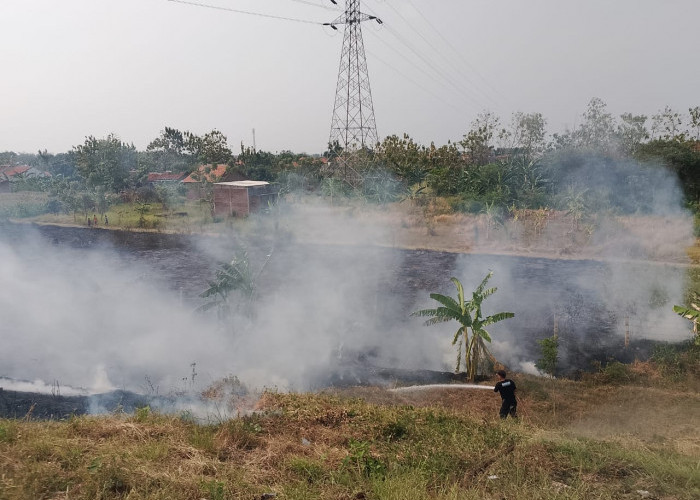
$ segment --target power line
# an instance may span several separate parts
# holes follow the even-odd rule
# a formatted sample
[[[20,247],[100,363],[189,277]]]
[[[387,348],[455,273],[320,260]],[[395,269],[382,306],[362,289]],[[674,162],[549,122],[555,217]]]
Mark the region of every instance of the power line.
[[[368,50],[366,50],[367,54],[377,60],[385,66],[392,70],[401,76],[406,80],[412,83],[416,86],[420,88],[434,97],[450,108],[454,108],[455,103],[449,102],[442,97],[438,94],[432,91],[406,74],[390,64],[375,54]]]
[[[338,11],[341,10],[337,7],[333,7],[326,5],[319,4],[308,0],[290,0],[292,1],[303,4],[318,7],[327,10],[334,11]]]
[[[403,53],[392,47],[382,38],[379,39],[405,59],[423,74],[431,76],[433,80],[439,84],[451,89],[470,101],[478,107],[486,107],[479,97],[472,92],[467,92],[467,89],[456,79],[438,67],[436,58],[430,56],[420,52],[418,48],[406,40],[397,30],[387,27],[389,33],[408,49],[427,66],[432,70],[432,72],[426,71],[426,67],[421,67],[415,60],[404,55]],[[416,31],[401,14],[392,8],[406,23],[413,31]],[[437,75],[442,81],[434,79],[434,75]],[[368,8],[368,12],[377,13]]]
[[[322,23],[305,19],[293,18],[262,13],[230,8],[208,4],[193,2],[185,0],[169,0],[167,1],[177,3],[225,11],[267,18],[303,23],[307,24],[322,25]]]
[[[387,1],[386,4],[390,8],[401,18],[412,31],[414,33],[419,37],[436,53],[442,58],[454,69],[454,65],[449,64],[450,62],[442,51],[438,50],[415,26],[412,25],[410,21],[403,16],[403,14]],[[476,91],[484,98],[496,106],[500,106],[500,104],[488,95],[476,87],[475,83],[469,76],[464,73],[461,73],[461,77],[465,80],[470,82],[475,91]],[[452,85],[455,85],[455,80],[449,74],[444,77],[451,80]],[[473,97],[477,97],[475,93]],[[411,4],[414,9],[416,8]]]
[[[418,66],[415,61],[390,44],[382,37],[370,32],[371,35],[375,37],[387,47],[401,57],[415,68],[419,70],[421,74],[429,78],[438,85],[443,86],[447,91],[455,92],[446,82],[435,77],[434,73],[430,72],[425,72],[422,67]],[[407,79],[411,81],[431,94],[437,97],[435,93],[427,89],[396,69],[380,59],[375,53],[373,56],[395,71],[401,74]],[[446,102],[440,97],[438,97],[441,101]],[[454,107],[454,103],[450,105]]]
[[[462,61],[475,75],[481,79],[486,86],[500,97],[507,101],[507,97],[502,94],[489,82],[481,74],[452,44],[428,19],[417,7],[412,0],[407,0],[410,5],[443,41]]]
[[[427,56],[419,51],[414,45],[409,42],[397,31],[390,27],[387,27],[388,32],[407,48],[426,65],[463,97],[469,100],[473,103],[479,106],[483,106],[483,105],[479,98],[473,95],[470,95],[463,86],[451,76],[441,69]],[[425,69],[417,66],[421,71],[425,72]]]

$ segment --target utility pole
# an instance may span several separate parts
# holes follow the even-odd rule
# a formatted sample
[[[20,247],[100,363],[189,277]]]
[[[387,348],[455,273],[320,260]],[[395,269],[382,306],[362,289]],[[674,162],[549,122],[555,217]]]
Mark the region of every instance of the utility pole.
[[[360,12],[360,0],[346,0],[345,12],[333,21],[323,24],[337,30],[337,25],[345,24],[343,46],[341,55],[329,142],[330,146],[337,142],[344,150],[371,149],[377,144],[378,140],[368,72],[361,28],[361,23],[372,19],[382,25],[382,20],[374,16]],[[337,4],[337,0],[331,0],[332,3]]]

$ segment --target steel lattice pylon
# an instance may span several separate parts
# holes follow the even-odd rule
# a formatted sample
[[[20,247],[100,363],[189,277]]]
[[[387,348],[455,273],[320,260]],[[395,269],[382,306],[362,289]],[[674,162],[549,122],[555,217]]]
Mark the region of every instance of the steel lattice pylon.
[[[333,144],[337,142],[346,151],[361,148],[374,148],[378,140],[368,72],[361,28],[361,23],[368,20],[375,20],[381,24],[381,19],[360,12],[360,0],[346,0],[345,13],[332,22],[326,24],[337,30],[335,25],[345,24],[344,37],[339,70],[329,143]]]

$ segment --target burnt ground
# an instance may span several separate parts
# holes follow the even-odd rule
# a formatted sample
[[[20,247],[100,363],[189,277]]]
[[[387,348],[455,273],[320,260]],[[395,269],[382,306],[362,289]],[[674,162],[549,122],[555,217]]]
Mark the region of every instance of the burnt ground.
[[[635,337],[627,349],[615,327],[620,321],[621,312],[590,288],[578,286],[579,278],[585,277],[604,282],[609,274],[609,267],[601,261],[506,256],[502,255],[473,255],[427,250],[413,250],[354,246],[310,245],[289,242],[279,246],[261,278],[261,288],[272,287],[275,275],[303,279],[304,269],[288,270],[284,263],[306,258],[327,269],[361,266],[373,271],[367,262],[379,262],[376,290],[359,299],[356,305],[370,307],[374,296],[391,296],[395,307],[377,310],[376,317],[387,324],[408,324],[410,312],[432,292],[455,293],[449,276],[462,276],[465,268],[479,268],[479,280],[487,269],[509,269],[508,286],[501,286],[496,296],[517,315],[518,323],[509,341],[515,341],[522,351],[537,352],[536,340],[552,335],[553,312],[557,311],[561,341],[560,356],[568,376],[591,369],[593,362],[605,363],[613,358],[625,362],[646,358],[657,343]],[[231,257],[232,242],[225,239],[205,236],[19,224],[0,225],[0,240],[20,245],[25,250],[36,244],[51,245],[80,253],[102,248],[109,249],[127,262],[138,262],[147,266],[148,279],[179,293],[182,301],[192,307],[202,302],[199,296],[216,270],[218,262]],[[455,380],[452,373],[426,370],[411,370],[394,367],[378,367],[371,350],[351,358],[323,378],[319,386],[387,385],[393,383],[441,383]],[[0,415],[19,419],[29,414],[38,418],[62,418],[87,412],[94,398],[44,395],[3,391],[0,395]],[[104,396],[105,412],[148,405],[144,396],[118,391]],[[250,259],[256,267],[261,263],[267,250],[264,241],[249,248]],[[205,253],[203,242],[210,248]]]
[[[85,396],[65,396],[58,394],[46,394],[7,390],[0,387],[0,418],[21,419],[62,420],[75,416],[89,414],[122,413],[133,413],[136,409],[150,406],[167,411],[171,409],[178,410],[178,401],[187,400],[176,396],[150,396],[127,391],[119,390],[101,394]],[[333,388],[340,389],[352,387],[383,387],[399,384],[404,385],[445,383],[466,381],[464,374],[425,370],[406,370],[371,367],[360,365],[352,366],[348,365],[340,368],[329,377],[327,384],[322,387],[316,387],[317,390]]]
[[[0,388],[0,418],[7,418],[46,419],[59,420],[66,419],[72,416],[88,414],[97,410],[101,412],[115,412],[120,411],[131,413],[137,408],[146,406],[154,399],[149,397],[126,391],[115,391],[103,394],[90,396],[63,396],[59,394],[46,394],[5,390]]]

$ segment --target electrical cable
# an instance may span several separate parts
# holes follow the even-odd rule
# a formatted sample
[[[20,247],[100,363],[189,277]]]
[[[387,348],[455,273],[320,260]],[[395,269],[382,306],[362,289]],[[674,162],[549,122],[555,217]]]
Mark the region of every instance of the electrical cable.
[[[328,5],[324,5],[309,1],[310,0],[290,0],[292,1],[303,4],[318,7],[323,9],[333,11],[337,11],[343,10],[338,7],[333,7]]]
[[[424,86],[384,60],[375,54],[368,50],[364,50],[374,59],[375,59],[407,80],[431,95],[440,101],[444,104],[452,109],[455,107],[455,103],[447,102],[443,97]]]
[[[450,86],[463,97],[480,107],[484,107],[484,106],[480,99],[470,93],[453,78],[433,63],[430,58],[420,52],[397,31],[388,25],[387,31],[406,47],[427,66],[431,69]],[[415,66],[422,72],[428,74],[425,70],[416,64]]]
[[[446,85],[446,83],[437,78],[430,72],[426,72],[419,66],[415,62],[415,61],[404,54],[398,49],[389,44],[384,38],[371,32],[368,32],[369,35],[374,37],[409,63],[419,70],[421,74],[431,79],[436,84],[444,87],[448,92],[454,92],[453,89]],[[407,79],[412,81],[425,90],[437,97],[435,93],[418,84],[409,77],[405,75],[396,68],[390,66],[387,62],[381,61],[395,71],[402,74]],[[475,104],[480,105],[480,103],[472,100]],[[378,59],[380,58],[375,55],[372,56]],[[444,102],[445,99],[439,98]],[[455,106],[452,102],[451,106]]]
[[[429,75],[438,74],[449,86],[444,83],[438,82],[440,84],[450,87],[477,106],[483,108],[487,107],[478,96],[469,89],[472,92],[467,92],[466,88],[448,74],[436,66],[434,59],[420,52],[414,45],[409,42],[396,30],[386,25],[386,28],[392,36],[396,38],[398,42],[404,45],[429,67],[434,72],[428,72],[413,60],[408,58],[396,49],[390,46],[390,48],[406,59],[418,70],[422,73]],[[377,15],[371,8],[365,7],[370,12]],[[383,38],[379,38],[382,42],[387,43]],[[414,31],[416,29],[409,25]]]
[[[213,9],[260,17],[276,19],[308,24],[320,25],[324,24],[320,22],[274,15],[257,12],[243,10],[230,8],[208,4],[199,3],[185,0],[168,0],[166,1],[177,3]]]
[[[386,5],[396,13],[416,35],[422,39],[431,49],[446,61],[451,69],[455,69],[454,65],[452,65],[443,52],[439,50],[414,26],[411,23],[403,14],[387,1]],[[483,98],[490,102],[497,107],[500,107],[500,103],[491,97],[477,86],[475,81],[465,73],[461,73],[462,78],[471,84],[471,88],[472,92],[478,92],[481,96]],[[450,79],[452,75],[449,75],[445,78]],[[454,79],[453,78],[451,84],[455,85]],[[430,58],[434,60],[436,58]],[[459,85],[458,81],[456,85]]]
[[[498,89],[489,82],[453,45],[429,20],[418,8],[413,2],[412,0],[407,0],[411,6],[427,24],[441,39],[462,61],[476,76],[480,78],[485,85],[502,99],[507,102],[508,98],[498,91]]]

